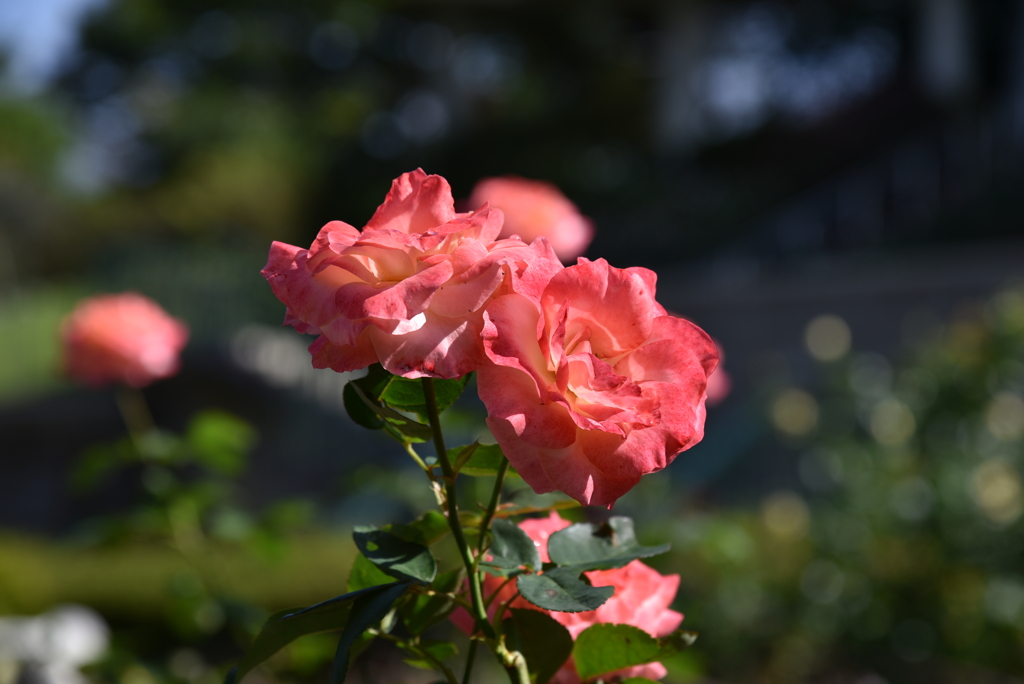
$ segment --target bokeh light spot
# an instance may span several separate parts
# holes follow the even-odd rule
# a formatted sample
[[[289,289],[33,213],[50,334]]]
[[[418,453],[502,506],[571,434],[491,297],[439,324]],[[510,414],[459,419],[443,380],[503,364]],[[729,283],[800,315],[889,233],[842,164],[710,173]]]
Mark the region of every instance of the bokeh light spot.
[[[790,491],[780,491],[774,493],[764,500],[761,509],[761,516],[763,523],[768,531],[775,536],[787,540],[797,540],[806,536],[809,527],[810,515],[806,504],[800,496]]]
[[[845,574],[836,564],[827,560],[819,559],[811,562],[805,567],[800,577],[800,589],[807,598],[817,603],[828,604],[835,602],[842,594],[845,583]]]
[[[802,390],[792,388],[783,391],[777,396],[772,405],[771,418],[774,425],[777,429],[787,435],[797,437],[806,435],[814,429],[817,423],[819,412],[818,405],[813,396]]]
[[[989,520],[1001,525],[1006,525],[1015,521],[1024,511],[1024,498],[1020,478],[1015,469],[1005,461],[993,459],[980,464],[973,472],[969,484],[969,491],[975,503]]]
[[[890,494],[890,506],[897,515],[905,520],[914,522],[924,520],[931,513],[935,500],[934,490],[924,478],[918,476],[904,479],[895,485]]]
[[[994,396],[987,407],[985,415],[985,423],[988,430],[993,436],[1002,441],[1014,441],[1024,436],[1024,401],[1018,395],[1008,392],[1001,392]]]
[[[851,345],[851,332],[846,322],[838,316],[827,314],[816,317],[810,321],[805,330],[804,340],[808,351],[814,359],[824,362],[836,361],[842,358],[849,352]]]
[[[893,398],[889,398],[877,403],[871,413],[869,426],[871,434],[879,444],[886,446],[898,446],[907,442],[913,435],[916,429],[916,422],[912,412],[905,404]]]

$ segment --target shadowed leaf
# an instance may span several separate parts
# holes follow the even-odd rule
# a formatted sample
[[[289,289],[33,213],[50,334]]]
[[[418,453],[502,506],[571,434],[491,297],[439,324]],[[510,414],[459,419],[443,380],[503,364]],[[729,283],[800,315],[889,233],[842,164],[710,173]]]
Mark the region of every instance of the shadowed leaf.
[[[606,602],[614,594],[614,588],[610,586],[602,587],[594,587],[579,579],[580,572],[571,568],[557,568],[540,575],[520,575],[517,580],[517,587],[524,598],[540,608],[563,612],[580,612],[593,610]]]
[[[355,527],[353,534],[354,542],[366,558],[384,572],[398,579],[410,579],[428,583],[432,582],[437,572],[436,561],[428,548],[424,545],[398,536],[389,531],[368,527]]]

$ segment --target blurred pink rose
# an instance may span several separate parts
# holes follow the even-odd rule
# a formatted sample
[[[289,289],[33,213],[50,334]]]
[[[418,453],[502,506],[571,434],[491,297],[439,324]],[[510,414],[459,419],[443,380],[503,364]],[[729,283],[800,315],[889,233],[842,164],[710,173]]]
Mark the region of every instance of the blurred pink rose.
[[[563,195],[557,187],[549,183],[509,176],[481,180],[474,189],[471,199],[471,206],[479,206],[485,203],[502,210],[505,216],[501,237],[517,235],[530,244],[537,237],[547,237],[558,257],[564,261],[571,261],[584,252],[593,238],[593,226],[591,221],[580,213],[575,205]]]
[[[615,586],[615,593],[607,602],[594,611],[578,613],[552,613],[552,617],[565,626],[574,639],[588,627],[600,623],[627,624],[643,630],[654,637],[664,637],[675,631],[683,620],[684,615],[669,608],[676,595],[680,580],[680,575],[662,575],[639,560],[634,560],[624,567],[610,570],[598,570],[585,573],[593,586]],[[640,677],[657,680],[665,676],[668,672],[659,661],[624,669],[615,673],[621,678]],[[553,684],[579,684],[580,680],[570,659],[552,680]]]
[[[547,613],[567,628],[574,640],[589,626],[601,623],[626,624],[637,627],[656,637],[664,637],[676,630],[683,620],[683,615],[669,608],[676,595],[680,580],[679,575],[662,575],[637,559],[622,568],[592,571],[585,574],[593,586],[614,586],[616,592],[607,602],[594,611],[575,613],[543,611],[522,598],[516,598],[510,606],[518,608],[528,608]],[[529,519],[518,524],[538,547],[543,562],[548,562],[547,541],[552,533],[571,525],[554,511],[547,518]],[[512,598],[516,593],[514,583],[504,584],[504,579],[488,575],[485,579],[484,590],[485,598],[499,591],[489,611],[491,618],[495,614],[497,605]],[[666,669],[656,662],[625,669],[615,673],[623,679],[631,677],[645,677],[656,680],[666,676]],[[551,681],[555,684],[580,684],[571,658]],[[473,625],[470,615],[460,608],[452,615],[452,619],[465,633],[471,633]]]
[[[287,306],[285,322],[300,332],[320,335],[310,347],[314,366],[343,372],[363,368],[379,361],[391,373],[407,377],[455,378],[474,370],[484,361],[479,338],[484,304],[497,295],[515,292],[535,300],[552,274],[562,267],[545,240],[529,245],[518,239],[496,240],[503,222],[501,210],[482,207],[476,212],[456,214],[449,184],[444,178],[417,170],[396,178],[387,197],[361,232],[348,224],[334,220],[323,227],[309,250],[274,241],[263,273],[279,300]]]
[[[500,446],[520,475],[539,493],[560,490],[586,505],[609,505],[638,483],[642,475],[663,469],[680,452],[699,442],[703,435],[706,380],[718,361],[714,343],[700,328],[683,319],[669,316],[654,299],[656,275],[644,268],[615,269],[602,259],[593,262],[581,257],[578,264],[554,274],[538,303],[514,293],[497,298],[487,306],[483,336],[485,352],[490,360],[478,373],[478,391],[488,410],[487,423]]]
[[[720,344],[716,341],[716,345],[719,355],[719,364],[711,374],[708,379],[707,390],[707,406],[714,406],[725,400],[730,393],[732,388],[731,376],[724,370],[725,356]]]
[[[67,375],[88,384],[97,385],[119,382],[135,387],[143,387],[158,379],[174,375],[180,367],[179,355],[188,338],[188,330],[183,323],[171,317],[155,302],[135,292],[92,297],[81,301],[63,323],[61,333],[63,348],[63,368]]]

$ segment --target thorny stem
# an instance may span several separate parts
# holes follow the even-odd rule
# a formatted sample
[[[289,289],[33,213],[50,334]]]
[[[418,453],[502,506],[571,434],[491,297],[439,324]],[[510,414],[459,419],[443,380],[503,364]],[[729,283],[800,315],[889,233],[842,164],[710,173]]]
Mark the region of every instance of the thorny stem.
[[[478,645],[478,641],[471,638],[468,652],[467,653],[467,658],[463,677],[462,684],[469,684],[476,653]]]
[[[490,526],[500,499],[503,485],[506,474],[509,468],[509,460],[503,459],[497,473],[490,501],[480,525],[477,562],[478,562],[485,548],[486,540],[486,534]]]
[[[506,646],[503,639],[499,639],[494,628],[488,620],[482,594],[481,577],[462,528],[457,503],[455,482],[456,474],[447,453],[440,424],[435,391],[431,378],[423,378],[424,396],[437,457],[443,473],[449,524],[469,578],[473,612],[477,628],[483,635],[505,669],[513,684],[531,684],[525,657],[519,651],[510,651]],[[497,497],[492,497],[492,510],[497,506]],[[500,484],[496,489],[500,497]],[[482,535],[487,528],[481,528]]]
[[[445,446],[438,413],[435,391],[431,377],[422,379],[425,400],[435,448],[444,477],[448,512],[448,521],[469,578],[474,618],[478,627],[488,639],[494,639],[496,635],[486,616],[486,610],[483,602],[480,576],[466,540],[459,516],[455,483],[456,476]]]

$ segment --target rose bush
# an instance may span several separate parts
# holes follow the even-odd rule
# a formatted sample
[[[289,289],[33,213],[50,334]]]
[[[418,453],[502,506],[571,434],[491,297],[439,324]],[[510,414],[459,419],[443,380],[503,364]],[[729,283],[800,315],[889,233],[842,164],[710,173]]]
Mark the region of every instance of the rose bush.
[[[522,598],[515,598],[516,588],[514,584],[506,584],[501,577],[488,576],[483,586],[487,596],[495,595],[492,606],[512,600],[511,607],[538,610],[546,613],[567,628],[574,641],[587,627],[600,623],[625,624],[640,628],[655,637],[666,637],[679,627],[684,615],[669,608],[676,595],[680,580],[679,575],[662,575],[639,560],[634,560],[622,568],[590,571],[585,574],[593,587],[613,586],[616,592],[606,603],[595,610],[577,613],[543,611]],[[547,541],[551,534],[569,526],[570,522],[552,511],[547,518],[528,519],[519,523],[519,527],[535,542],[543,562],[549,562]],[[625,669],[615,673],[623,679],[631,677],[662,678],[667,672],[661,663],[655,662]],[[580,684],[571,658],[562,667],[552,680],[552,684]],[[465,610],[459,609],[450,618],[466,633],[472,633],[473,621]],[[492,619],[496,611],[492,608],[490,615]]]
[[[185,324],[170,316],[152,300],[135,293],[122,293],[88,298],[79,303],[62,324],[61,332],[63,369],[68,376],[90,385],[101,385],[118,382],[135,387],[143,387],[158,379],[176,374],[180,365],[179,354],[189,338]]]
[[[310,348],[314,367],[348,372],[379,362],[391,373],[407,377],[457,378],[474,370],[484,361],[479,336],[483,326],[482,309],[493,297],[514,292],[534,301],[560,264],[545,239],[528,245],[519,239],[497,239],[502,225],[502,211],[486,207],[466,213],[456,214],[450,186],[444,178],[417,170],[396,178],[385,200],[362,231],[338,220],[324,226],[309,250],[274,241],[263,273],[279,300],[287,306],[285,323],[304,333],[320,335]]]
[[[473,207],[486,203],[503,211],[505,218],[501,236],[506,237],[517,235],[528,243],[539,237],[546,237],[559,258],[565,261],[574,259],[583,253],[593,238],[593,227],[591,221],[580,213],[575,205],[561,193],[557,187],[549,183],[514,177],[501,177],[481,180],[475,187],[470,201]]]
[[[658,663],[691,643],[694,635],[675,631],[683,616],[669,609],[679,584],[678,576],[663,576],[637,560],[666,552],[668,545],[640,546],[629,519],[615,515],[604,525],[581,524],[560,535],[548,554],[547,538],[570,523],[555,515],[514,524],[511,519],[539,510],[501,502],[510,465],[539,493],[561,490],[584,504],[610,505],[645,475],[665,467],[680,452],[701,440],[708,379],[719,360],[712,340],[694,324],[668,314],[655,300],[655,274],[643,268],[616,269],[599,259],[564,268],[544,234],[562,221],[552,207],[572,208],[576,235],[590,236],[588,223],[550,186],[507,200],[492,196],[510,212],[534,210],[544,219],[530,228],[508,227],[532,240],[501,236],[503,212],[486,204],[472,212],[456,213],[447,181],[418,170],[396,178],[384,202],[361,231],[339,220],[325,225],[309,249],[274,242],[263,274],[286,307],[285,323],[319,338],[310,346],[314,367],[345,372],[381,363],[345,388],[345,408],[356,423],[396,438],[423,473],[441,512],[424,514],[408,525],[357,528],[352,535],[359,552],[348,578],[348,593],[299,611],[271,615],[227,684],[234,684],[288,641],[331,625],[342,630],[331,679],[344,682],[355,638],[380,638],[381,620],[392,614],[409,636],[393,641],[418,666],[437,669],[448,684],[471,681],[477,645],[489,648],[514,684],[579,684],[580,678],[662,677],[666,670]],[[475,369],[489,427],[500,445],[446,446],[440,415],[467,385],[465,375]],[[458,652],[454,644],[423,638],[426,629],[448,616],[474,638],[460,679],[445,661]],[[493,477],[492,493],[480,516],[460,513],[458,478]],[[465,573],[441,570],[435,551],[444,538],[456,545]],[[433,457],[419,453],[420,442],[431,442]]]
[[[554,274],[538,301],[513,293],[498,297],[487,306],[483,334],[484,348],[489,361],[478,373],[478,391],[488,411],[487,423],[508,460],[538,493],[560,490],[586,505],[609,505],[638,483],[643,475],[663,469],[680,452],[697,443],[703,435],[707,378],[717,364],[717,348],[705,332],[686,320],[667,315],[655,299],[655,273],[643,268],[615,269],[602,259],[591,261],[581,258],[578,264]]]

